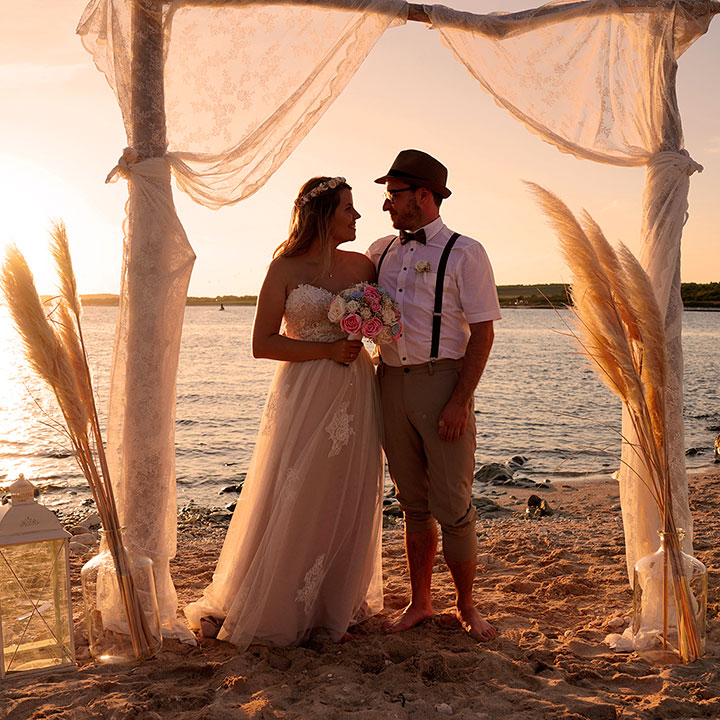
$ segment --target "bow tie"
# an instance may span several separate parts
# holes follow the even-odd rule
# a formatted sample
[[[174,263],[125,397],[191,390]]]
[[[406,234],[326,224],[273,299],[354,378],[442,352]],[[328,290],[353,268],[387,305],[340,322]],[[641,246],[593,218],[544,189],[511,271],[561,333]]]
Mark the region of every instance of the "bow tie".
[[[400,230],[400,234],[399,235],[402,246],[411,241],[415,241],[421,244],[426,245],[426,239],[425,230],[421,228],[415,232],[408,232],[404,230]]]

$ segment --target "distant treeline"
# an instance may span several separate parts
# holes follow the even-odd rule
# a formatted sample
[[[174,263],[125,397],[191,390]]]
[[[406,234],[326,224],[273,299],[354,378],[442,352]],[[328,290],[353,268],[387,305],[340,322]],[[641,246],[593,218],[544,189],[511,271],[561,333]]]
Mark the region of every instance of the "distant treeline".
[[[697,283],[681,283],[681,294],[683,301],[685,307],[720,309],[720,282],[699,284]]]
[[[497,287],[500,304],[504,307],[560,307],[569,303],[569,292],[570,286],[559,283],[552,284],[522,285],[503,285]],[[702,284],[694,283],[682,283],[681,291],[684,307],[693,308],[720,309],[720,282]],[[232,306],[237,305],[252,306],[256,304],[257,297],[253,295],[235,296],[231,295],[212,297],[188,297],[187,306]],[[119,296],[109,294],[82,295],[83,304],[91,305],[117,306]]]

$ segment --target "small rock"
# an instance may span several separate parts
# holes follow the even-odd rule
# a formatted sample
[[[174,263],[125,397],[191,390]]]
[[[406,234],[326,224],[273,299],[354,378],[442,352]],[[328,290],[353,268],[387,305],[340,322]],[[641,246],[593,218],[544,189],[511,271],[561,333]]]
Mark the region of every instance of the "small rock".
[[[685,454],[687,456],[694,456],[702,453],[702,450],[698,448],[694,447],[689,447],[691,448],[686,449]]]
[[[97,512],[92,512],[90,514],[77,524],[77,526],[88,529],[94,526],[97,526],[101,524],[101,518]]]
[[[234,512],[235,508],[236,508],[237,502],[235,501],[226,505],[226,510],[229,512]]]
[[[518,466],[523,466],[529,459],[525,457],[520,455],[514,455],[508,462],[508,464],[512,464]]]
[[[531,518],[536,518],[553,515],[554,512],[547,501],[535,495],[530,495],[527,500],[526,515]]]
[[[505,481],[512,479],[512,472],[508,469],[506,465],[498,463],[488,463],[475,472],[474,479],[477,482],[493,484],[498,485],[505,484]]]
[[[623,617],[617,616],[608,620],[606,624],[607,628],[615,629],[624,628],[625,626],[625,621]]]
[[[223,488],[217,494],[239,493],[238,494],[242,491],[243,485],[241,484],[237,484],[233,485],[230,485]]]
[[[74,535],[72,539],[73,543],[89,546],[93,545],[98,542],[98,538],[94,533],[86,533],[78,535]]]
[[[79,555],[83,555],[88,552],[90,548],[80,543],[76,542],[69,542],[69,551],[74,554]]]
[[[210,513],[209,517],[210,520],[224,522],[231,518],[231,514],[225,511],[218,511]]]
[[[439,713],[443,714],[452,715],[453,711],[452,707],[446,703],[441,703],[435,706],[435,710]]]
[[[505,509],[493,500],[487,497],[481,496],[474,496],[471,500],[479,515],[496,513],[505,511]]]

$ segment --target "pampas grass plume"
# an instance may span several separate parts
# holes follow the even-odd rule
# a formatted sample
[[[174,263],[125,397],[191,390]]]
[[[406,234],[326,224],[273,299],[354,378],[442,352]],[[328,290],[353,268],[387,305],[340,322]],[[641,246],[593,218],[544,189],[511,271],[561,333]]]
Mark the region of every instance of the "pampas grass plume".
[[[77,285],[70,254],[66,228],[63,220],[53,221],[50,232],[51,239],[51,253],[55,261],[60,281],[60,288],[61,296],[68,307],[79,321],[81,314],[81,304],[77,289]]]
[[[23,342],[26,355],[31,366],[54,391],[59,405],[71,433],[82,434],[86,431],[89,418],[87,410],[81,401],[71,360],[66,348],[47,317],[42,303],[37,293],[32,274],[21,252],[14,246],[10,246],[7,251],[0,281],[14,322]]]

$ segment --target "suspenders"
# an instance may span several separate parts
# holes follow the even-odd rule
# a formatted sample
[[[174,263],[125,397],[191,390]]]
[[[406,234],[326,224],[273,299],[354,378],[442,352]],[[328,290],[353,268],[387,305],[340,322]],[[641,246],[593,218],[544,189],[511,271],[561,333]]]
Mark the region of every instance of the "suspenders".
[[[455,243],[459,237],[459,233],[454,233],[445,245],[440,261],[437,272],[436,281],[435,300],[433,314],[433,320],[432,335],[430,355],[430,362],[433,363],[437,360],[439,349],[442,303],[443,298],[444,276],[445,270],[450,252]]]
[[[437,272],[436,280],[435,297],[433,312],[432,334],[430,356],[430,362],[434,363],[437,359],[439,348],[440,334],[442,314],[442,305],[444,285],[444,275],[450,252],[455,243],[460,236],[460,233],[454,233],[447,242],[443,250]],[[381,266],[387,254],[397,237],[394,237],[386,247],[379,259],[377,267],[377,277],[379,282]]]
[[[376,276],[379,283],[380,269],[382,264],[390,248],[398,237],[394,237],[386,247],[381,256],[378,262],[376,273]]]

